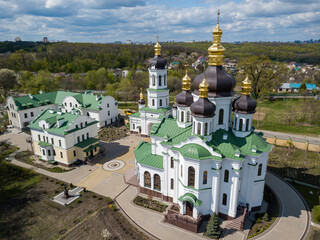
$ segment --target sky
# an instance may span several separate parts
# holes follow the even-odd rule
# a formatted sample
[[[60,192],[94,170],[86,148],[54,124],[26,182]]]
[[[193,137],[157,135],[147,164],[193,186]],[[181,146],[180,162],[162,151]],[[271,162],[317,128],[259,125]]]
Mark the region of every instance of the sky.
[[[320,39],[320,0],[233,0],[126,0],[0,0],[0,41],[12,41],[18,36],[24,41],[41,41],[45,35],[50,40],[66,40],[70,42],[89,42],[102,43],[118,41],[126,42],[128,40],[144,42],[155,41],[158,34],[160,41],[194,41],[212,40],[212,31],[215,27],[217,20],[217,12],[220,8],[220,26],[223,31],[222,42],[247,41],[292,41],[297,40]]]

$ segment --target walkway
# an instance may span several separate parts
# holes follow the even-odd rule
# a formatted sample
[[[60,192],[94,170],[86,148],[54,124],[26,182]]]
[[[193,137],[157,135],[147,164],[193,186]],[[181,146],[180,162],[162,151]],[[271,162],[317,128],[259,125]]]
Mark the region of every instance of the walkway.
[[[277,138],[284,139],[290,139],[293,141],[304,142],[308,141],[310,143],[320,145],[320,134],[319,137],[314,137],[303,135],[293,134],[289,133],[277,132],[265,130],[256,129],[255,131],[258,132],[263,132],[266,137],[272,137],[276,136]]]

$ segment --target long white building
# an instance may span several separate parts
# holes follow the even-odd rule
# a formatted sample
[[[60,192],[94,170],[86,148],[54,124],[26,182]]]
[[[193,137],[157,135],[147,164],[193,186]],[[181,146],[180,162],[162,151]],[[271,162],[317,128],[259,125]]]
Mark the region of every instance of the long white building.
[[[221,44],[222,31],[218,23],[213,32],[214,37],[212,46],[208,49],[209,57],[209,65],[207,69],[193,80],[194,92],[190,91],[191,80],[187,75],[183,78],[182,87],[182,92],[176,96],[176,103],[173,107],[173,116],[167,117],[158,117],[160,120],[152,125],[150,132],[151,142],[140,142],[134,152],[136,160],[136,173],[142,193],[150,194],[178,204],[180,208],[179,213],[175,214],[171,212],[167,215],[167,221],[196,231],[198,227],[190,228],[187,223],[193,221],[185,220],[189,217],[195,220],[196,224],[204,217],[210,215],[215,212],[226,218],[235,218],[239,209],[245,209],[249,211],[259,208],[262,204],[268,157],[271,147],[252,127],[252,119],[257,103],[250,97],[251,83],[247,77],[242,84],[242,95],[235,99],[233,90],[236,82],[234,78],[223,69],[223,55],[225,50]],[[179,219],[183,219],[179,224]]]
[[[88,116],[98,121],[98,127],[100,128],[116,122],[118,119],[118,105],[114,98],[110,96],[105,96],[93,95],[90,91],[83,94],[70,92],[57,91],[55,92],[43,93],[34,95],[30,94],[26,96],[18,97],[8,97],[6,106],[8,111],[9,121],[11,125],[18,129],[23,130],[40,114],[42,110],[49,109],[54,109],[63,112],[68,112],[77,111],[82,115]]]

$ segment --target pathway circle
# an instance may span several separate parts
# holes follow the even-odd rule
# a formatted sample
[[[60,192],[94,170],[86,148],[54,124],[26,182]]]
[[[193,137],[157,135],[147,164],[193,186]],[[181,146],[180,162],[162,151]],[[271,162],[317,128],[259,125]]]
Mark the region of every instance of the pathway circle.
[[[116,171],[121,169],[125,166],[125,162],[121,160],[112,160],[108,162],[107,161],[104,165],[103,163],[103,169],[107,171]]]

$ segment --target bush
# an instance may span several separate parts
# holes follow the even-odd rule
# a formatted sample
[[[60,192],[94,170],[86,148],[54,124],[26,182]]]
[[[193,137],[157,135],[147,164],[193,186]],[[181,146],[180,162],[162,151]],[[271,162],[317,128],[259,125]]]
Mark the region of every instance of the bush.
[[[105,201],[106,201],[107,204],[111,204],[113,201],[110,197],[106,197]]]
[[[80,199],[76,200],[77,205],[78,204],[83,202],[81,201],[83,200]]]
[[[117,209],[116,205],[114,204],[112,204],[110,208],[112,211],[116,211]]]
[[[98,197],[96,195],[92,195],[93,199],[94,198]]]
[[[320,222],[320,205],[316,205],[318,206],[314,206],[312,210],[313,216],[313,220],[318,223]]]
[[[269,218],[268,213],[265,213],[262,219],[265,221],[269,221]]]
[[[71,182],[70,184],[70,187],[71,189],[75,187],[74,186]]]
[[[102,197],[100,196],[99,195],[98,200],[102,200]]]

